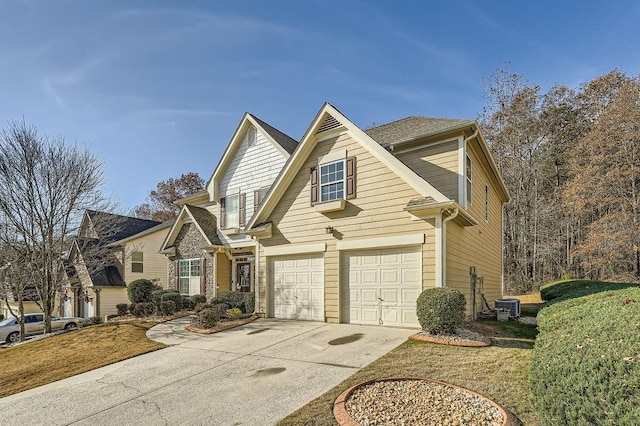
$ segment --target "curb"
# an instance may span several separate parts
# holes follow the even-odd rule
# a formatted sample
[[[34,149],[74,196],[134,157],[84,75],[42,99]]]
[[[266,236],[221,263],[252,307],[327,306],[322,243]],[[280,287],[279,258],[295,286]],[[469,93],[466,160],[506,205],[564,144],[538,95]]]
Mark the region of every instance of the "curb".
[[[423,378],[401,377],[391,377],[393,378],[375,379],[364,382],[351,387],[338,396],[334,403],[334,407],[333,411],[335,419],[340,426],[357,426],[361,425],[356,420],[352,418],[346,408],[346,402],[354,391],[359,388],[375,382],[386,381],[395,381],[420,380],[438,384],[454,388],[476,396],[486,401],[498,410],[502,415],[504,420],[501,426],[520,426],[522,424],[518,418],[510,412],[494,401],[474,391],[452,384],[431,379]]]

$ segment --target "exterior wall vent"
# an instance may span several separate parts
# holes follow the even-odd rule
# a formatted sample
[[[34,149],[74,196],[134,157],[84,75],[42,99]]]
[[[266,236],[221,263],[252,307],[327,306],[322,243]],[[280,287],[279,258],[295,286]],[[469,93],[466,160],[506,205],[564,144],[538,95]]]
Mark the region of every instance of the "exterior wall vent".
[[[248,129],[247,136],[247,143],[249,147],[256,146],[257,144],[257,130],[252,126]]]
[[[319,128],[316,133],[317,134],[338,128],[342,126],[342,124],[332,116],[331,115],[327,115],[327,116],[322,124]]]

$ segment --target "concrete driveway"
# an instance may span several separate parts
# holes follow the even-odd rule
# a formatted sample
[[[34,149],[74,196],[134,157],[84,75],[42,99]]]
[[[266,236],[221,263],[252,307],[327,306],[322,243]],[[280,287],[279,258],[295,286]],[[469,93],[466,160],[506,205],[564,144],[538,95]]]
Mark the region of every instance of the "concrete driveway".
[[[0,424],[10,420],[10,424],[83,425],[267,425],[272,424],[338,384],[358,370],[402,343],[416,330],[370,326],[262,319],[235,329],[212,335],[198,335],[183,330],[188,319],[180,319],[156,326],[148,331],[148,337],[173,346],[18,394],[0,399]]]

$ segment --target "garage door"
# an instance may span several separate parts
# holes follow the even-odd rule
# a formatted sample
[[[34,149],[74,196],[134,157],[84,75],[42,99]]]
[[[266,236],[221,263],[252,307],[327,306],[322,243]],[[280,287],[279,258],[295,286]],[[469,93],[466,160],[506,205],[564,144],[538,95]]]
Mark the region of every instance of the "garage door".
[[[287,256],[271,258],[271,273],[273,288],[274,317],[278,318],[306,320],[324,321],[324,264],[322,255],[305,256]]]
[[[359,324],[375,324],[391,326],[419,327],[416,312],[416,301],[422,289],[421,268],[421,252],[420,247],[411,247],[350,252],[342,253],[341,271],[342,281],[341,307],[342,311],[342,321]]]

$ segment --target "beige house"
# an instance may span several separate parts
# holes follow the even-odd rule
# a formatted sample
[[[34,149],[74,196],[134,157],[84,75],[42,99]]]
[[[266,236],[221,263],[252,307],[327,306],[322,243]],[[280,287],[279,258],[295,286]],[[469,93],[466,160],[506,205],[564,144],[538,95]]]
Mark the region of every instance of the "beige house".
[[[168,232],[160,250],[168,259],[168,288],[178,290],[183,294],[205,294],[209,300],[218,292],[230,290],[251,293],[256,291],[254,278],[256,249],[256,239],[242,232],[297,145],[295,140],[249,113],[245,113],[227,146],[220,161],[207,184],[206,190],[177,202],[182,207],[177,219]]]
[[[165,257],[158,252],[167,230],[173,222],[162,223],[154,221],[88,210],[85,214],[76,239],[73,243],[65,261],[67,278],[67,282],[62,290],[60,309],[62,315],[88,318],[94,316],[104,317],[117,313],[116,304],[129,303],[126,285],[134,280],[142,278],[148,279],[166,287],[167,265]]]
[[[490,300],[502,297],[502,206],[510,197],[477,123],[471,120],[439,119],[411,117],[365,131],[359,128],[330,104],[324,104],[264,200],[246,226],[246,233],[257,240],[255,274],[258,278],[257,307],[269,317],[394,326],[418,326],[415,302],[422,289],[447,286],[459,289],[467,298],[467,314],[480,310],[480,293]]]

